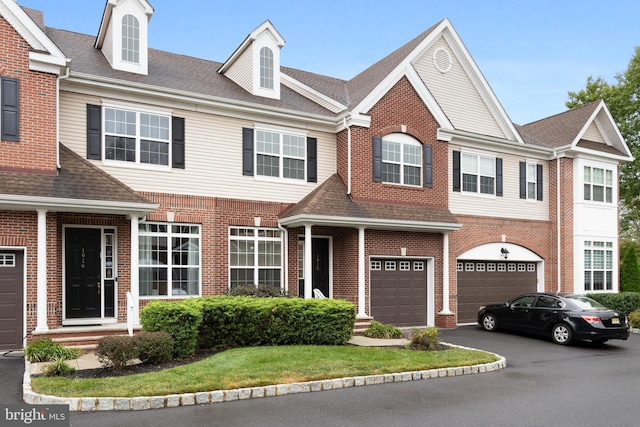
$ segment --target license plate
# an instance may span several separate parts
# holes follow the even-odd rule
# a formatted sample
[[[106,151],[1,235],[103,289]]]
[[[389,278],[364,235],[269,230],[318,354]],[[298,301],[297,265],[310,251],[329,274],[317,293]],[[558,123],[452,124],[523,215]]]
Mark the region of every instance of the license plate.
[[[619,325],[620,323],[620,319],[616,317],[615,317],[611,319],[611,323],[614,324]]]

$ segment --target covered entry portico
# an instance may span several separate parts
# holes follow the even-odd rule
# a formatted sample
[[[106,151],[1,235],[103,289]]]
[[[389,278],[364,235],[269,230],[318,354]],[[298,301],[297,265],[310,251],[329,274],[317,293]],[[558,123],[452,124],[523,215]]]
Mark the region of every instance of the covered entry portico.
[[[356,263],[340,266],[340,271],[349,271],[348,277],[357,277],[357,295],[347,294],[349,285],[334,282],[334,287],[342,287],[341,296],[357,301],[357,319],[369,319],[376,316],[371,311],[370,261],[382,257],[393,256],[397,257],[418,256],[424,259],[436,259],[441,266],[448,266],[448,233],[461,227],[447,209],[355,201],[348,196],[340,179],[335,174],[296,205],[282,215],[278,223],[287,229],[302,228],[305,241],[311,241],[316,227],[339,229],[348,228],[357,232],[355,236],[351,233],[336,233],[341,237],[334,237],[334,247],[352,253],[355,247],[357,254]],[[449,279],[448,268],[442,268],[442,283],[435,283],[434,267],[426,270],[427,300],[435,307],[435,288],[443,289],[440,314],[450,315],[449,298]],[[304,298],[312,298],[314,287],[312,269],[313,262],[311,245],[304,245]],[[407,236],[416,241],[429,241],[429,253],[407,253]],[[333,258],[344,263],[349,263],[349,254],[335,251]],[[430,309],[427,325],[435,326],[435,309]],[[333,282],[352,280],[337,274]]]

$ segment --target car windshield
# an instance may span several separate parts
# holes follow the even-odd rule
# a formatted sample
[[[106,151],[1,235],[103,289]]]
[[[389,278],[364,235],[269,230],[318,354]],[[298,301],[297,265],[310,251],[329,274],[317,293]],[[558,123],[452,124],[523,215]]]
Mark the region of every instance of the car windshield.
[[[579,308],[583,310],[586,309],[590,309],[605,310],[608,308],[596,301],[590,298],[582,296],[569,296],[565,298],[570,300]]]

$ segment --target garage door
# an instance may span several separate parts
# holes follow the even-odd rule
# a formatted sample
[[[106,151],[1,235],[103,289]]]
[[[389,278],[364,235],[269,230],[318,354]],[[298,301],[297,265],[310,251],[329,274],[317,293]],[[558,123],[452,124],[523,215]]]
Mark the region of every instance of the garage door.
[[[0,251],[0,350],[17,349],[22,348],[23,329],[22,331],[23,317],[23,258],[22,251]]]
[[[371,315],[376,321],[400,327],[415,326],[427,326],[427,283],[426,262],[421,260],[387,260],[372,260],[370,268],[371,292]]]
[[[480,305],[505,302],[522,293],[535,292],[537,288],[537,263],[514,262],[459,261],[457,265],[457,286],[458,292],[457,305],[458,323],[469,323],[476,322],[478,309]]]

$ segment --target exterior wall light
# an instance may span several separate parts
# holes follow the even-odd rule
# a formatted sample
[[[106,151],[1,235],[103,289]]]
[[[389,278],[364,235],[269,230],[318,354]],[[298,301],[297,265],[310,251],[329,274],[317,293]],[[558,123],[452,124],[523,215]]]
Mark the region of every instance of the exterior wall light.
[[[505,248],[501,248],[500,253],[501,251],[501,255],[505,260],[507,259],[509,255],[509,251]]]

